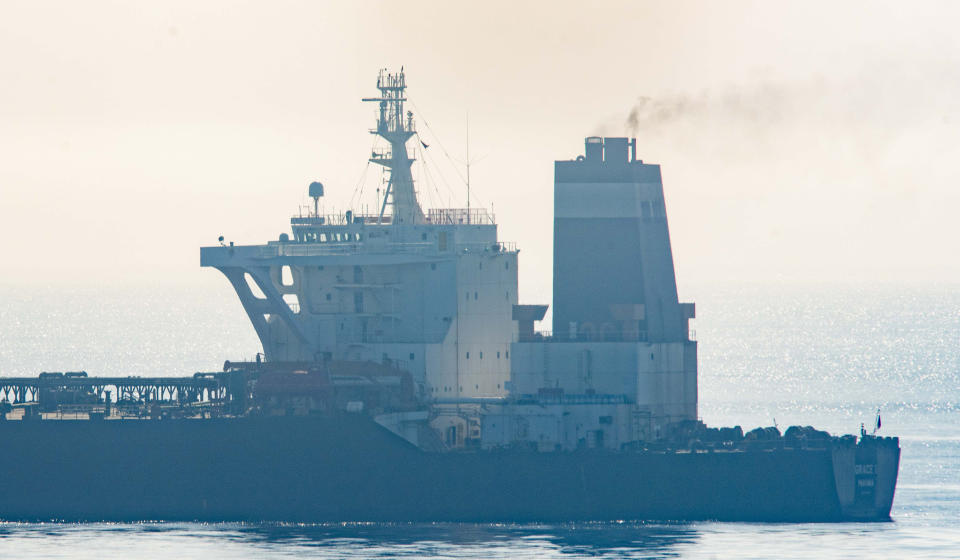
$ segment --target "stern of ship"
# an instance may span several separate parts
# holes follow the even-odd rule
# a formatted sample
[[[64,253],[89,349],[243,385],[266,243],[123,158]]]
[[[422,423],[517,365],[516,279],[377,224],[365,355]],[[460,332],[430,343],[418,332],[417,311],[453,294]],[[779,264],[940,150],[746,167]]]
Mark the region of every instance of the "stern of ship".
[[[833,467],[838,499],[843,518],[852,521],[889,521],[898,474],[900,454],[899,438],[893,437],[888,438],[869,436],[863,436],[858,441],[852,435],[835,441],[832,452]]]

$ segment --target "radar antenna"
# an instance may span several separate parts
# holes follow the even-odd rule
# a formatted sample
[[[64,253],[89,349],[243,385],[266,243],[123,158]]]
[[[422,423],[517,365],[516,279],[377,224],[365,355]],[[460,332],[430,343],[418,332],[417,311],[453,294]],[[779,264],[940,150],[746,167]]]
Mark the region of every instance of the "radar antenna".
[[[381,223],[388,203],[392,205],[392,224],[409,224],[424,223],[424,215],[416,196],[411,170],[413,160],[407,152],[406,143],[416,132],[411,111],[404,112],[405,92],[406,84],[403,70],[396,74],[388,73],[386,69],[381,69],[377,81],[377,87],[380,91],[380,96],[373,98],[363,98],[363,102],[379,102],[379,115],[376,128],[369,132],[383,138],[391,145],[388,151],[374,150],[369,160],[389,169],[389,180],[383,196],[383,201],[378,219]]]

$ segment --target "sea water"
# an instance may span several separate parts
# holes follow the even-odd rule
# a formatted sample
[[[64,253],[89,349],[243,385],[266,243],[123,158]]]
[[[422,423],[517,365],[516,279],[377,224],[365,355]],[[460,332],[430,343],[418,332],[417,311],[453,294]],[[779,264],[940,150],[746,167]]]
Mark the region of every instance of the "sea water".
[[[156,522],[137,524],[0,524],[0,558],[398,558],[550,558],[567,557],[666,558],[960,558],[960,286],[766,284],[681,286],[682,299],[697,301],[697,317],[692,326],[700,345],[699,415],[710,426],[812,425],[839,434],[873,429],[878,408],[883,422],[879,434],[900,437],[902,453],[899,481],[890,523],[759,524],[755,523],[646,523],[633,520],[568,524],[209,524]],[[182,375],[222,369],[223,359],[252,359],[260,347],[238,303],[224,281],[222,285],[59,288],[0,286],[0,376],[35,376],[41,371],[86,370],[92,375]]]

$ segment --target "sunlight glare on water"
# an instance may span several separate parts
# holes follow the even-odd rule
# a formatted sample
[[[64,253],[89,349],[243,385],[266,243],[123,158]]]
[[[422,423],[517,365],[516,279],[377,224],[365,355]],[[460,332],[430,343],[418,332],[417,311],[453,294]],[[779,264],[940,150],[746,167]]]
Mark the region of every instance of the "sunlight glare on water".
[[[327,525],[154,523],[134,524],[34,524],[0,523],[0,558],[36,559],[169,558],[248,559],[271,558],[758,558],[946,558],[960,556],[960,322],[960,290],[947,287],[730,287],[702,286],[681,295],[697,302],[696,328],[700,347],[700,416],[710,425],[740,425],[747,429],[760,425],[811,425],[837,433],[856,433],[861,422],[870,425],[879,407],[883,416],[883,435],[901,437],[901,470],[891,523],[794,524],[711,523],[674,524],[629,522],[535,525],[493,524],[337,524]],[[216,370],[225,359],[249,358],[260,348],[232,293],[196,294],[187,289],[160,289],[144,301],[136,291],[62,293],[0,287],[0,375],[35,375],[41,370],[85,369],[93,375],[188,375],[196,370]]]

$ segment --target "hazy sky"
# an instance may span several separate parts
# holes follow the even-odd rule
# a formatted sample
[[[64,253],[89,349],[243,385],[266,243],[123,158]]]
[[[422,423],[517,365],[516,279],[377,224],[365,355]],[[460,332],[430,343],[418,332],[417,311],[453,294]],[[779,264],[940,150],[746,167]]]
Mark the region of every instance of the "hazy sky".
[[[469,111],[474,206],[494,206],[503,238],[521,246],[521,299],[549,302],[552,232],[552,161],[578,156],[586,135],[636,133],[640,158],[662,165],[674,253],[681,284],[718,280],[888,281],[960,281],[957,164],[960,159],[960,11],[955,3],[607,2],[389,2],[6,2],[0,5],[0,282],[9,283],[133,284],[147,281],[229,287],[215,271],[199,269],[199,249],[222,234],[238,243],[259,243],[285,232],[313,179],[326,183],[328,209],[344,208],[358,193],[372,141],[373,107],[359,99],[374,94],[377,69],[405,65],[418,126],[429,144],[427,173],[417,170],[423,204],[464,206],[465,189],[447,155],[462,159]],[[367,170],[361,202],[372,206],[380,171]]]

